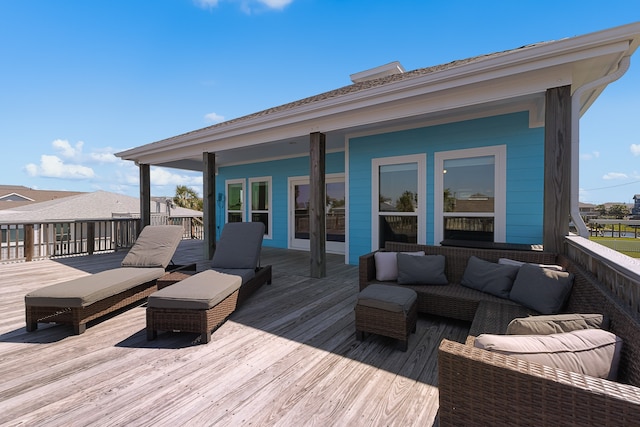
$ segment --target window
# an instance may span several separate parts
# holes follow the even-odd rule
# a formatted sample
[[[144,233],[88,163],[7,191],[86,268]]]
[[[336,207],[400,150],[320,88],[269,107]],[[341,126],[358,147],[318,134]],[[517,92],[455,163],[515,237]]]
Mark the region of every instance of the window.
[[[243,202],[245,182],[242,178],[239,180],[226,180],[226,187],[227,192],[226,197],[226,222],[243,222],[245,214],[244,211],[244,202]]]
[[[445,239],[499,242],[505,242],[506,232],[506,146],[496,146],[435,153],[435,225],[434,236],[436,244]]]
[[[425,223],[426,167],[426,155],[411,155],[377,159],[372,160],[372,214],[372,250],[383,248],[386,241],[391,241],[413,243],[425,243],[425,235],[423,228]]]
[[[265,237],[271,237],[271,225],[272,221],[271,208],[271,177],[264,178],[253,178],[249,179],[250,195],[250,217],[252,222],[262,222],[265,226]]]

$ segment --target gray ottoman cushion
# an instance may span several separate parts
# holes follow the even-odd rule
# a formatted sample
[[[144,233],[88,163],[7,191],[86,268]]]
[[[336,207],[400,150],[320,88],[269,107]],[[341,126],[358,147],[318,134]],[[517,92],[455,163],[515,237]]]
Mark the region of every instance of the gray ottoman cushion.
[[[25,296],[25,303],[30,306],[71,308],[84,307],[98,301],[118,294],[136,286],[158,279],[165,274],[164,268],[126,268],[122,267],[101,272],[91,275],[44,287],[31,292]]]
[[[408,313],[412,305],[417,300],[417,293],[411,289],[394,286],[378,284],[373,284],[368,286],[358,294],[357,303],[358,305],[381,309],[386,311],[395,312],[401,312]]]
[[[215,306],[241,287],[242,280],[240,276],[230,275],[210,270],[206,270],[160,290],[149,296],[148,301],[148,307],[153,308],[180,309],[207,310]]]

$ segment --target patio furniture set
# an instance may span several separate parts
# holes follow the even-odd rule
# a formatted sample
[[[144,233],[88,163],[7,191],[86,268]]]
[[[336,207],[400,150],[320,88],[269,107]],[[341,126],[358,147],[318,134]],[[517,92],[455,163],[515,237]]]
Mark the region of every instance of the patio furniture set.
[[[76,334],[84,334],[88,322],[114,312],[135,306],[147,300],[147,339],[156,339],[158,331],[179,331],[200,333],[201,343],[208,343],[212,332],[224,322],[236,309],[244,301],[264,283],[271,284],[271,266],[260,267],[259,263],[264,227],[262,223],[230,223],[225,226],[212,261],[210,270],[196,272],[194,264],[179,267],[170,265],[171,259],[182,237],[182,226],[146,226],[121,263],[121,267],[34,290],[25,296],[25,303],[27,331],[34,331],[41,322],[71,324]],[[158,289],[158,282],[163,284],[162,289]]]
[[[529,425],[592,425],[605,426],[638,425],[640,418],[640,318],[590,273],[565,256],[541,251],[433,246],[388,242],[384,250],[361,256],[359,260],[359,278],[361,294],[373,285],[415,291],[417,312],[470,322],[470,331],[465,343],[442,339],[438,353],[439,422],[441,426],[483,425],[502,426]],[[395,261],[390,277],[379,276],[391,259]],[[419,269],[419,260],[430,263],[428,268]],[[402,331],[408,340],[405,326],[397,326],[396,333]]]

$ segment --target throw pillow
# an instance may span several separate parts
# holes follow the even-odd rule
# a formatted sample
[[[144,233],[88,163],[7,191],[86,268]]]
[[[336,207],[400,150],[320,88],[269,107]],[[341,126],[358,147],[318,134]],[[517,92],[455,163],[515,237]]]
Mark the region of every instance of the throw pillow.
[[[445,255],[439,255],[414,256],[401,253],[397,253],[398,276],[397,280],[399,284],[410,285],[408,284],[421,285],[445,285],[449,283],[445,274]]]
[[[510,292],[515,278],[520,267],[509,265],[503,265],[483,260],[472,255],[469,259],[461,280],[461,285],[488,293],[503,298],[509,298]]]
[[[377,251],[374,255],[376,270],[376,281],[396,281],[398,276],[397,261],[397,252],[391,252]],[[417,252],[406,252],[406,254],[423,256],[425,251],[419,251]]]
[[[501,264],[508,265],[512,265],[520,267],[527,263],[520,261],[514,260],[507,258],[499,258],[498,263]],[[563,271],[564,269],[563,267],[559,265],[543,264],[533,264],[540,267],[552,269],[552,270]]]
[[[557,333],[570,332],[575,330],[590,329],[606,329],[607,327],[604,321],[604,316],[601,314],[560,314],[556,315],[551,315],[531,316],[524,318],[517,318],[512,320],[509,324],[507,328],[506,334],[513,335],[547,335]]]
[[[566,333],[547,335],[502,335],[482,334],[475,339],[474,346],[490,351],[515,357],[568,371],[611,380],[616,379],[622,344],[622,340],[612,333],[599,329],[585,329]]]
[[[542,314],[555,314],[560,311],[568,299],[573,283],[574,274],[567,272],[561,272],[539,267],[531,264],[526,264],[521,267],[513,284],[509,298],[514,301],[517,302]]]

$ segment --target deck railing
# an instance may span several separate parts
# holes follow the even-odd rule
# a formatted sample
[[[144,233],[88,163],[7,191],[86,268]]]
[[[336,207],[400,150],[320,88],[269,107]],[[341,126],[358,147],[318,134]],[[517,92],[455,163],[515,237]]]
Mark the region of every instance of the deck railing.
[[[584,238],[575,236],[566,237],[568,257],[591,273],[635,313],[640,316],[640,260],[623,254],[610,248]]]
[[[50,258],[69,256],[86,255],[104,252],[111,252],[131,247],[135,241],[140,231],[140,218],[113,218],[109,219],[74,221],[63,221],[39,223],[6,223],[0,224],[1,233],[0,244],[0,262],[8,262],[29,261]],[[153,225],[167,224],[182,225],[184,230],[183,239],[203,239],[203,226],[200,218],[172,218],[160,215],[152,215],[151,221]]]

